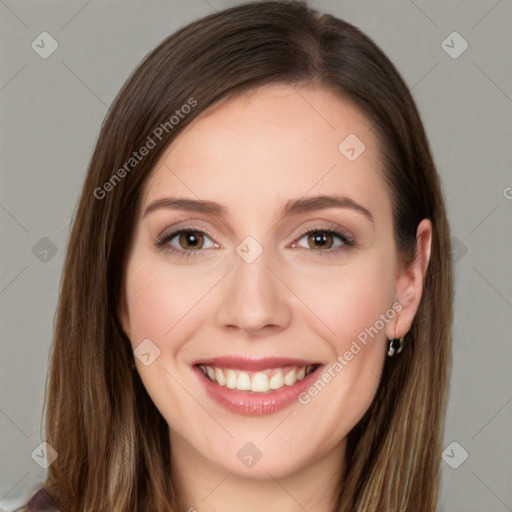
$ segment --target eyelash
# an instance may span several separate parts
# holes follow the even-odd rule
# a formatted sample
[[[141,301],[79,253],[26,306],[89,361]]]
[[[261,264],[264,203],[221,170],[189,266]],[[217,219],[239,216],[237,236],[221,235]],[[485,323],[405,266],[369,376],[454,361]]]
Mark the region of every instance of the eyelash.
[[[331,234],[342,242],[342,245],[337,248],[323,250],[305,249],[313,252],[317,256],[335,257],[348,247],[352,247],[356,246],[355,241],[346,233],[341,233],[336,225],[330,225],[327,227],[320,227],[308,228],[301,232],[300,236],[296,240],[302,239],[305,235],[318,232]],[[203,229],[192,226],[189,226],[170,233],[162,233],[155,242],[154,246],[159,249],[168,251],[180,257],[190,258],[203,250],[179,250],[167,244],[178,235],[185,233],[200,233],[206,235],[213,240],[212,235]]]

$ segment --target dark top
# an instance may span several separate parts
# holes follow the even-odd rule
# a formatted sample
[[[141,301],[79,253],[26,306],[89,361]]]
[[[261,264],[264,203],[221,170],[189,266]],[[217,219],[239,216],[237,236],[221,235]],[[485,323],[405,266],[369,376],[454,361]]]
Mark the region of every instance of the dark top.
[[[60,512],[56,506],[50,495],[44,488],[40,488],[30,499],[27,505],[26,512]]]

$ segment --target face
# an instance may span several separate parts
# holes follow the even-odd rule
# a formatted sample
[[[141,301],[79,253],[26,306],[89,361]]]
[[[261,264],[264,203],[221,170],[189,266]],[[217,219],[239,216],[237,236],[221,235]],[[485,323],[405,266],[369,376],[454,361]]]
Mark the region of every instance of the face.
[[[136,368],[151,398],[168,423],[173,456],[188,463],[258,478],[284,476],[327,460],[341,460],[348,434],[364,414],[376,394],[388,347],[386,339],[406,334],[417,307],[418,279],[414,271],[402,271],[394,241],[391,203],[380,172],[377,143],[368,121],[354,106],[320,86],[271,85],[222,102],[205,111],[184,130],[163,155],[146,185],[126,269],[120,319],[136,353]],[[419,264],[419,275],[425,270],[424,262]]]

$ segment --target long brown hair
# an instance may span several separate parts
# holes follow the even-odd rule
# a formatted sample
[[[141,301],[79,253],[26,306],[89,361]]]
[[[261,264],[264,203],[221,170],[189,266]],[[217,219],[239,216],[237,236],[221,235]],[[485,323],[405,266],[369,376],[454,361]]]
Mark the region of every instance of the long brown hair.
[[[412,97],[400,74],[382,51],[356,27],[330,15],[317,13],[302,2],[251,2],[209,15],[180,29],[149,53],[123,86],[104,121],[90,164],[71,232],[61,284],[46,399],[46,440],[58,453],[58,458],[50,465],[46,488],[65,511],[181,511],[182,506],[171,473],[168,425],[150,399],[137,373],[130,370],[133,359],[131,344],[121,328],[116,314],[123,280],[123,270],[130,248],[142,190],[163,151],[195,117],[217,101],[271,83],[303,84],[318,83],[353,103],[370,121],[379,142],[383,174],[392,202],[397,250],[407,264],[416,250],[416,228],[420,220],[428,217],[434,226],[431,253],[422,299],[402,355],[386,360],[380,387],[368,411],[349,435],[348,464],[334,509],[341,512],[436,511],[440,482],[441,448],[451,352],[452,298],[452,268],[449,231],[441,187],[422,122]],[[148,136],[156,143],[143,158],[132,160],[134,151],[148,144]]]

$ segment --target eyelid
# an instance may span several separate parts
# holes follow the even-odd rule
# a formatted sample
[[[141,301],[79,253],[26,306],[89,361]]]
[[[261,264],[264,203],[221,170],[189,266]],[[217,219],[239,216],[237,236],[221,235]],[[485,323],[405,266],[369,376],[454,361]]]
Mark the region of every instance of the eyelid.
[[[156,239],[155,244],[157,247],[165,244],[169,242],[169,240],[175,237],[179,234],[183,232],[199,232],[204,234],[208,236],[215,244],[220,245],[215,240],[214,236],[206,229],[202,227],[189,224],[182,226],[172,226],[164,229],[161,233]],[[187,252],[194,252],[192,251],[184,251]]]
[[[350,231],[343,227],[339,225],[332,223],[329,221],[322,221],[323,224],[321,225],[316,224],[303,229],[297,238],[295,236],[295,241],[300,239],[309,233],[319,231],[330,232],[337,236],[339,235],[343,238],[355,245],[355,241],[353,236]]]
[[[316,224],[303,228],[299,235],[294,236],[292,244],[295,244],[306,235],[313,232],[328,232],[342,241],[342,245],[336,248],[324,249],[315,249],[300,247],[298,248],[317,253],[332,254],[343,249],[343,247],[356,246],[356,243],[350,231],[345,228],[330,221],[316,221]],[[173,253],[183,256],[189,256],[204,252],[205,249],[190,250],[180,249],[170,246],[170,241],[183,232],[199,232],[211,239],[216,248],[223,247],[208,230],[200,226],[190,224],[186,224],[182,226],[178,225],[171,226],[163,230],[154,243],[155,247],[168,250]],[[321,222],[321,225],[317,223]]]

